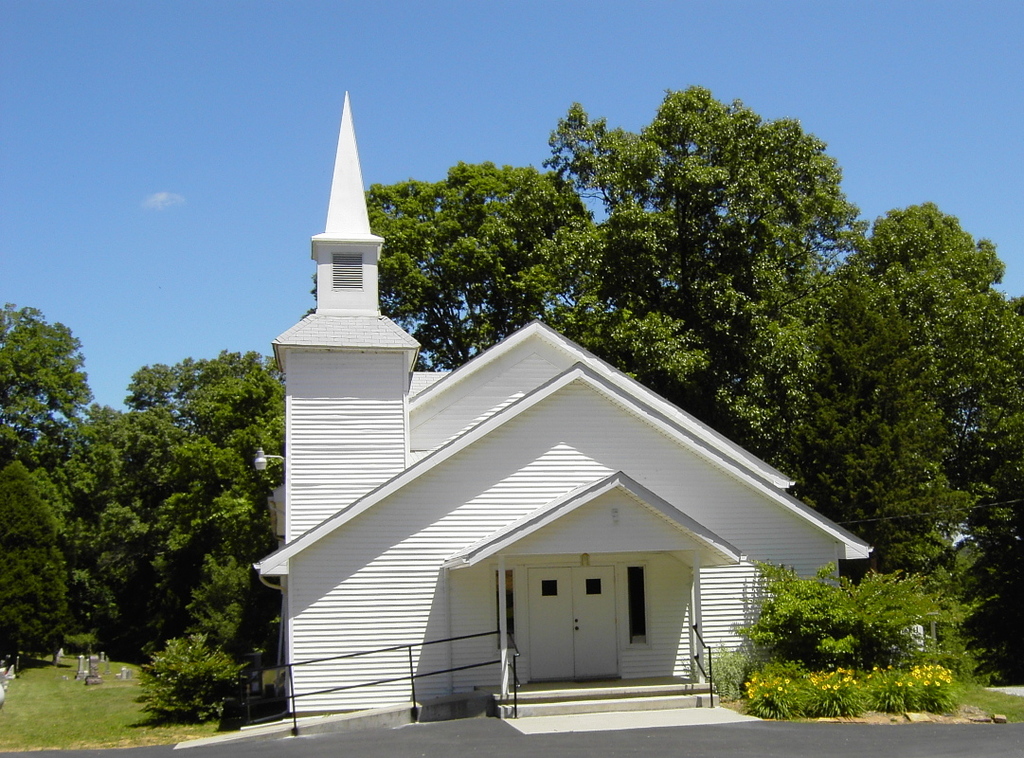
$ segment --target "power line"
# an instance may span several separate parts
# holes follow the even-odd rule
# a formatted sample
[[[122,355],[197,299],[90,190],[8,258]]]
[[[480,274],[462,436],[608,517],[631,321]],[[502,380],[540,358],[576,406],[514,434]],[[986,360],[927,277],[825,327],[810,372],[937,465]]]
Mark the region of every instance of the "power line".
[[[925,516],[935,516],[947,513],[961,513],[965,510],[972,510],[1018,504],[1024,502],[1024,499],[1011,500],[972,506],[965,509],[950,509],[943,511],[921,512],[920,513],[895,515],[848,521],[836,522],[837,524],[842,526],[855,524],[911,518],[915,518]]]

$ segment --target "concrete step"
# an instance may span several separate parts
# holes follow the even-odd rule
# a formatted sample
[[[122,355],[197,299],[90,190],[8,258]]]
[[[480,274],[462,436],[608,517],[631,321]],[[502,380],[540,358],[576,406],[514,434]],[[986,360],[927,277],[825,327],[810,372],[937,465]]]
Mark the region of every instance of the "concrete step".
[[[680,696],[707,695],[711,692],[706,684],[672,683],[668,684],[638,686],[625,684],[597,686],[591,687],[586,686],[546,689],[519,689],[518,698],[520,703],[543,703],[567,701],[617,699],[638,699],[665,696]]]
[[[707,694],[696,694],[680,695],[648,695],[637,697],[602,697],[594,699],[563,699],[544,702],[533,699],[524,700],[521,694],[518,704],[518,717],[532,717],[590,713],[628,712],[666,710],[705,707],[711,707],[711,697]],[[512,703],[499,705],[499,717],[504,718],[512,718],[514,708]],[[716,705],[719,698],[714,697]]]

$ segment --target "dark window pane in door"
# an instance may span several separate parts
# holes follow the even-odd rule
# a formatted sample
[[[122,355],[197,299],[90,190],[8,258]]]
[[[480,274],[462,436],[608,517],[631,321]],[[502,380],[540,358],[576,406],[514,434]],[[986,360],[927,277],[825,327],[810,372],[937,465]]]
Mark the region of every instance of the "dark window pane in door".
[[[557,580],[550,579],[552,580],[541,580],[541,596],[557,596]]]
[[[601,595],[601,578],[588,578],[586,581],[586,594],[591,595]]]

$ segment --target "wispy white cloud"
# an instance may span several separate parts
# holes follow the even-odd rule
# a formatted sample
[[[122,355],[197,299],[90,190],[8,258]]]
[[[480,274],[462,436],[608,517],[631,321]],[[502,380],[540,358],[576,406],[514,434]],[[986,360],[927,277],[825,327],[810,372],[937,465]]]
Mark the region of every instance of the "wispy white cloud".
[[[147,197],[142,203],[143,208],[157,210],[163,210],[171,206],[185,203],[185,198],[178,194],[164,191],[155,193]]]

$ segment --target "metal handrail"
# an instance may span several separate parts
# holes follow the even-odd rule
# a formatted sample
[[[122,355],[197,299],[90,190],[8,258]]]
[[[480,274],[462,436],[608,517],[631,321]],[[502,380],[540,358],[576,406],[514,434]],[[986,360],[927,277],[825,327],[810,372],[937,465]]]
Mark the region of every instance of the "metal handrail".
[[[416,672],[412,650],[415,646],[421,648],[431,645],[440,644],[500,634],[498,630],[414,643],[389,646],[375,649],[272,666],[248,669],[241,677],[244,684],[256,677],[262,678],[263,672],[287,669],[289,684],[289,694],[278,697],[262,698],[261,702],[279,702],[290,703],[290,713],[293,721],[292,732],[293,736],[298,734],[296,699],[300,698],[365,687],[408,680],[410,684],[413,709],[417,708],[416,704],[415,679],[487,666],[501,663],[500,659],[418,673]],[[294,683],[294,671],[296,667],[338,660],[350,659],[370,655],[404,650],[408,651],[409,675],[387,678],[296,694]],[[251,694],[246,686],[245,691],[246,722],[250,724],[279,718],[283,713],[252,720],[251,715]]]
[[[520,654],[513,635],[508,633],[507,638],[511,642],[513,653],[507,665],[511,665],[513,688],[512,692],[513,698],[513,718],[518,718],[518,690],[520,686],[517,670],[517,659]]]
[[[708,681],[709,693],[710,707],[714,708],[714,703],[715,689],[713,673],[713,648],[705,642],[696,623],[692,628],[696,635],[702,649],[707,652],[707,658],[708,668],[706,672],[697,653],[693,655],[693,659],[697,666]]]

